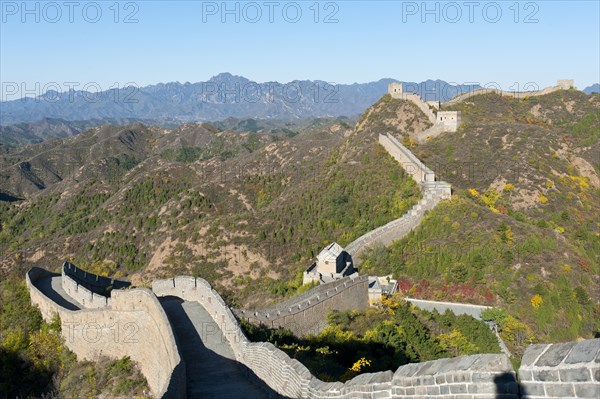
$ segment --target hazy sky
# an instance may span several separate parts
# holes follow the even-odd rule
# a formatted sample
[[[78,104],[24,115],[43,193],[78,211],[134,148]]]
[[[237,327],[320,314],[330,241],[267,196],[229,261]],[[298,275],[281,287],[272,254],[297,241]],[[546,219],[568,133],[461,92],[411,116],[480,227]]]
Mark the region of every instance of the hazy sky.
[[[558,78],[574,78],[577,87],[582,88],[600,80],[600,10],[598,1],[498,1],[416,2],[394,1],[282,1],[232,2],[180,1],[89,2],[85,1],[27,2],[1,0],[0,69],[2,85],[13,81],[31,90],[53,87],[52,82],[65,89],[93,84],[105,90],[115,84],[135,83],[140,86],[162,82],[199,82],[221,72],[228,72],[261,82],[274,80],[286,82],[296,79],[319,79],[335,83],[367,82],[387,77],[409,81],[438,78],[457,83],[477,82],[483,85],[496,81],[505,89],[519,89],[531,81],[540,87],[553,85]]]

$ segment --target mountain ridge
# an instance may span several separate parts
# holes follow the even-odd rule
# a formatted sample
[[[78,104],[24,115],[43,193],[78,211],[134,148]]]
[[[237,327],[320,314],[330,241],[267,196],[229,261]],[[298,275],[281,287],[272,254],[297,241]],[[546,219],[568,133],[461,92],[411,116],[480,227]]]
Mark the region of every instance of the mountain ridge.
[[[141,87],[130,86],[93,93],[82,91],[55,92],[49,91],[34,98],[29,97],[2,102],[2,110],[0,114],[0,125],[35,122],[46,118],[63,119],[68,121],[111,118],[121,118],[186,122],[216,121],[230,117],[242,118],[275,119],[318,117],[357,116],[386,93],[388,84],[397,80],[389,78],[367,83],[333,84],[320,80],[296,80],[286,83],[280,83],[275,81],[259,83],[230,73],[222,73],[211,77],[208,81],[192,83],[167,82]],[[416,92],[430,100],[446,100],[457,94],[478,88],[478,85],[452,85],[440,79],[420,82],[403,82],[406,91]],[[434,87],[445,87],[443,91]]]

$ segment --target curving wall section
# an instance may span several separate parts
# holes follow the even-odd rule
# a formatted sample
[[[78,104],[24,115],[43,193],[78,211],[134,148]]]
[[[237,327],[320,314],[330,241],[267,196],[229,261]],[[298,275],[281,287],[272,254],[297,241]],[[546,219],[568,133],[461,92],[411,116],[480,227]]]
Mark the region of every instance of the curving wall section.
[[[188,301],[198,301],[211,315],[215,323],[220,327],[231,346],[239,362],[243,364],[279,394],[289,398],[305,398],[309,399],[336,398],[352,399],[359,398],[409,398],[429,396],[442,398],[451,395],[460,395],[465,398],[476,398],[487,399],[497,398],[516,399],[518,390],[515,375],[507,356],[494,354],[466,356],[401,366],[395,372],[389,371],[360,375],[345,383],[337,382],[331,383],[322,381],[312,375],[306,367],[269,343],[252,343],[246,338],[233,314],[216,291],[203,279],[190,277],[177,277],[172,279],[155,281],[152,288],[157,296],[176,296]]]
[[[203,278],[179,277],[153,282],[152,291],[146,289],[120,290],[114,292],[111,305],[102,309],[67,310],[49,298],[37,284],[57,275],[35,267],[27,273],[26,279],[32,301],[39,306],[46,320],[57,313],[61,316],[62,332],[68,345],[79,357],[92,360],[101,355],[120,357],[127,355],[139,363],[155,396],[166,398],[185,398],[185,371],[167,318],[155,296],[176,296],[188,301],[198,301],[209,313],[231,346],[237,360],[279,394],[288,398],[324,399],[329,398],[351,399],[360,398],[385,399],[428,397],[440,398],[457,397],[472,399],[515,398],[597,398],[600,391],[600,339],[560,344],[530,346],[526,351],[519,373],[521,385],[517,383],[515,374],[507,356],[498,354],[473,355],[404,365],[393,371],[362,374],[347,382],[324,382],[312,375],[306,367],[269,343],[252,343],[247,339],[234,315],[217,292]]]
[[[70,310],[60,305],[48,296],[52,291],[43,291],[40,286],[48,287],[48,279],[59,277],[41,268],[33,268],[26,274],[26,281],[30,294],[32,303],[38,305],[45,320],[49,320],[56,314],[60,315],[62,333],[68,347],[81,359],[95,360],[102,355],[115,358],[126,356],[137,362],[148,383],[153,395],[160,398],[185,398],[185,369],[179,356],[174,336],[167,317],[154,294],[149,289],[113,290],[111,305],[98,309],[90,309]]]
[[[86,287],[87,286],[81,284],[68,274],[66,274],[63,267],[61,274],[61,283],[65,292],[85,308],[101,308],[109,306],[111,303],[111,298],[94,292]]]
[[[366,249],[375,245],[388,245],[403,237],[419,225],[426,212],[434,208],[440,201],[451,197],[451,187],[449,183],[439,181],[435,181],[435,174],[409,150],[404,146],[393,136],[379,134],[379,142],[401,165],[410,176],[421,186],[423,195],[419,202],[404,215],[400,218],[390,222],[361,236],[346,246],[346,251],[352,255],[355,265],[360,263],[360,254]]]

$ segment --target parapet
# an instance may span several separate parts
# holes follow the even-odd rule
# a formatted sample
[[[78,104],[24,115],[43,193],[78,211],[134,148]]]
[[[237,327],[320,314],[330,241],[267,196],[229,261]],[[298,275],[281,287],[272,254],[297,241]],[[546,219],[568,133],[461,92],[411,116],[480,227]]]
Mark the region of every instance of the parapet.
[[[61,274],[61,284],[66,293],[74,299],[85,308],[101,308],[111,305],[111,300],[110,296],[112,290],[122,288],[129,287],[131,283],[100,276],[85,271],[68,262],[64,262]]]
[[[558,399],[567,397],[588,398],[600,398],[600,338],[576,342],[542,345],[532,345],[527,348],[522,359],[521,367],[518,372],[523,391],[529,397]]]

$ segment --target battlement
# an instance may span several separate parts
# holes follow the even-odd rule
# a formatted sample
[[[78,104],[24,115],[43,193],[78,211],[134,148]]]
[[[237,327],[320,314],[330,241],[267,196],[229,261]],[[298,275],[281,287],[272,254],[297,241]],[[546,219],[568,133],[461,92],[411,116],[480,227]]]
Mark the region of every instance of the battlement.
[[[121,289],[131,286],[130,282],[99,276],[85,271],[68,262],[64,262],[61,271],[61,284],[66,293],[74,299],[85,308],[101,308],[111,305],[111,300],[110,296],[113,289]]]

